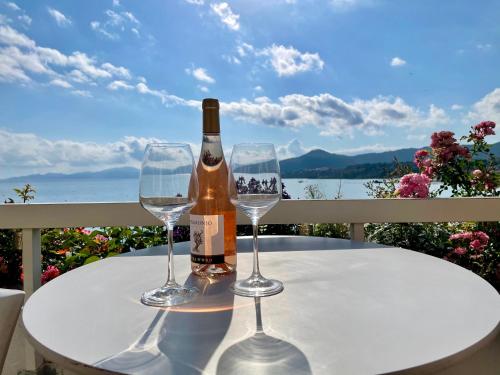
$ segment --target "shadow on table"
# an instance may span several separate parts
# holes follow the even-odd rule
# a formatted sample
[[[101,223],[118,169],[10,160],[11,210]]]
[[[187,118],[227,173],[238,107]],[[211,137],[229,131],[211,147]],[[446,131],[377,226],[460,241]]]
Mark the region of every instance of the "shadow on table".
[[[259,236],[259,248],[262,252],[289,251],[295,251],[332,250],[351,250],[371,248],[388,248],[388,246],[373,243],[332,238],[305,236]],[[158,246],[123,254],[120,256],[138,256],[161,255],[166,255],[166,246]],[[253,252],[252,236],[238,237],[237,248],[238,253],[243,252]],[[176,243],[174,250],[175,254],[190,254],[190,243],[187,241]]]
[[[240,375],[267,374],[278,375],[299,374],[303,375],[312,374],[310,366],[306,356],[295,346],[290,343],[274,337],[265,334],[262,322],[261,305],[260,298],[255,298],[256,322],[256,333],[251,337],[237,343],[228,348],[220,357],[217,367],[217,375],[221,375],[236,374]]]
[[[191,303],[166,309],[160,309],[144,334],[128,349],[114,356],[95,363],[99,367],[119,373],[138,374],[199,374],[203,372],[206,365],[226,334],[232,319],[234,304],[234,295],[229,289],[229,285],[236,280],[236,273],[217,279],[201,278],[191,274],[185,284],[197,287],[200,291],[200,296]]]

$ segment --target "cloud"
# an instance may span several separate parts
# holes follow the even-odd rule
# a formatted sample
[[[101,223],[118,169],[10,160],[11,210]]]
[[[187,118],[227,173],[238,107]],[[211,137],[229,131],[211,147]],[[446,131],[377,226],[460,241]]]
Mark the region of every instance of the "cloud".
[[[202,5],[204,4],[204,0],[185,0],[185,2],[193,5]]]
[[[262,92],[263,90],[262,86],[258,85],[253,88],[255,92]]]
[[[12,10],[17,11],[21,11],[21,9],[16,3],[12,2],[6,2],[5,5]]]
[[[113,0],[112,3],[113,7],[118,7],[122,4],[120,4],[120,0]]]
[[[101,69],[102,68],[111,74],[115,76],[124,77],[122,78],[130,79],[131,77],[129,70],[123,67],[117,67],[110,63],[105,63],[101,65]]]
[[[401,58],[399,57],[393,57],[390,63],[391,66],[396,67],[400,67],[406,65],[407,62]]]
[[[74,95],[83,97],[90,98],[92,97],[92,95],[89,91],[85,90],[73,90],[70,92]]]
[[[184,70],[186,71],[186,73],[193,76],[193,77],[199,81],[204,82],[211,84],[215,83],[216,82],[214,78],[212,78],[204,68],[188,68]]]
[[[240,27],[239,20],[240,16],[234,13],[231,9],[228,3],[224,2],[219,3],[214,3],[210,5],[213,12],[219,17],[220,21],[224,24],[230,29],[234,31],[238,31]]]
[[[34,80],[44,82],[44,78],[48,78],[51,85],[67,88],[67,87],[57,83],[69,81],[94,86],[101,80],[117,78],[122,79],[131,79],[132,75],[129,70],[121,66],[116,66],[109,62],[98,63],[97,59],[88,56],[82,52],[76,51],[69,55],[62,53],[56,49],[38,46],[30,38],[7,25],[0,25],[0,81],[28,83]]]
[[[64,80],[57,78],[49,82],[50,85],[55,86],[61,87],[64,88],[72,88],[72,85],[68,82]]]
[[[106,18],[103,22],[95,20],[90,22],[90,28],[110,40],[116,40],[120,39],[120,34],[126,30],[128,30],[138,36],[140,36],[139,28],[141,23],[131,11],[125,11],[117,12],[108,8],[104,13]]]
[[[0,43],[9,45],[22,46],[20,47],[35,48],[35,42],[27,37],[27,36],[23,34],[18,32],[14,29],[9,26],[5,25],[0,25]]]
[[[194,100],[187,100],[174,95],[168,93],[164,90],[158,90],[149,88],[146,83],[141,82],[136,85],[136,90],[139,94],[152,96],[156,98],[160,99],[162,104],[168,107],[174,105],[180,105],[193,107],[197,108],[201,108],[201,102]]]
[[[0,165],[9,166],[2,171],[4,177],[8,177],[4,174],[17,175],[53,172],[68,173],[91,170],[95,171],[107,168],[127,166],[139,167],[147,143],[162,141],[158,139],[127,136],[115,142],[101,143],[76,141],[72,140],[51,140],[43,138],[31,133],[15,133],[0,129]]]
[[[205,93],[208,93],[209,91],[208,87],[200,85],[197,86],[199,90]]]
[[[351,104],[328,93],[318,95],[310,96],[299,94],[286,95],[274,101],[266,97],[259,97],[251,101],[245,99],[238,102],[221,103],[221,110],[224,114],[246,122],[293,129],[297,129],[307,126],[314,126],[319,129],[321,135],[352,136],[354,130],[358,129],[369,135],[379,134],[382,129],[388,127],[406,127],[410,129],[415,128],[435,126],[450,121],[443,110],[433,105],[430,106],[428,112],[424,112],[405,103],[402,98],[380,97],[368,100],[354,100]]]
[[[373,5],[375,2],[375,0],[330,0],[330,3],[333,9],[337,11],[350,11],[360,7]]]
[[[284,145],[277,145],[276,148],[277,155],[280,160],[282,160],[300,156],[318,147],[305,148],[303,145],[298,139],[294,139]]]
[[[27,26],[30,26],[32,22],[32,18],[27,15],[21,15],[17,17],[19,21],[23,23]]]
[[[468,114],[465,120],[468,121],[473,121],[477,122],[482,121],[494,121],[500,124],[500,88],[495,88],[494,90],[486,95],[477,102],[473,104],[472,109]]]
[[[65,27],[71,25],[72,23],[71,19],[70,19],[64,15],[64,14],[57,10],[49,7],[48,12],[51,16],[56,22],[58,26],[63,27]]]
[[[273,44],[272,46],[261,50],[257,52],[257,55],[267,56],[273,68],[279,76],[292,76],[296,74],[313,70],[322,70],[324,65],[323,61],[320,57],[318,53],[309,53],[307,52],[303,53],[292,47],[286,47],[282,45],[277,45]]]
[[[477,49],[484,52],[488,51],[492,49],[492,45],[489,43],[478,43],[476,46]]]
[[[134,86],[130,85],[124,81],[118,80],[116,81],[114,81],[107,86],[108,89],[114,91],[121,89],[127,90],[131,90],[134,89]]]
[[[451,107],[452,110],[457,111],[463,109],[463,106],[458,104],[453,104]]]

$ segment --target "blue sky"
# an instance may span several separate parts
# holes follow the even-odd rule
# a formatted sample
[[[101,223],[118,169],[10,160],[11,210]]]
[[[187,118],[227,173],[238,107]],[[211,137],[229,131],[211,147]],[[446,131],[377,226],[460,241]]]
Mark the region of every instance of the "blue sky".
[[[201,128],[200,100],[205,97],[217,97],[221,102],[223,143],[228,152],[233,144],[250,140],[274,142],[282,158],[297,156],[315,148],[322,148],[331,152],[351,154],[425,145],[433,131],[450,129],[462,136],[472,124],[482,120],[500,121],[500,43],[499,2],[484,0],[471,5],[470,1],[309,0],[239,1],[180,0],[162,1],[17,1],[0,1],[0,178],[33,173],[84,171],[139,164],[145,144],[153,140],[189,142],[196,152],[200,148]]]

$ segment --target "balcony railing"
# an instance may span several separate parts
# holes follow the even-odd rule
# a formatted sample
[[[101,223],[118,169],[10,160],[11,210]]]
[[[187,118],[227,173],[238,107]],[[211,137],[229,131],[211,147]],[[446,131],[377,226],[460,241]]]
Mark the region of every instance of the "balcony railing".
[[[500,198],[436,198],[427,200],[417,199],[377,199],[355,200],[283,200],[261,220],[261,224],[337,223],[350,223],[351,240],[364,241],[364,223],[386,223],[431,222],[500,221]],[[41,228],[124,226],[138,226],[161,225],[163,224],[148,213],[136,202],[128,203],[68,203],[46,204],[10,204],[0,205],[0,229],[22,229],[22,241],[24,280],[24,289],[28,297],[40,286],[41,266]],[[238,224],[250,224],[249,218],[238,212]],[[187,217],[183,216],[178,225],[188,225]]]

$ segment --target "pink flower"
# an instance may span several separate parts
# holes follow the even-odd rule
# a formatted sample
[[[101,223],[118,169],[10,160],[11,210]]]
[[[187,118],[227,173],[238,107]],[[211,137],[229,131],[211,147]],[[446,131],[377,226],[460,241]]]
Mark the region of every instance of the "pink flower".
[[[400,179],[399,188],[395,191],[399,197],[406,198],[428,198],[429,194],[429,189],[431,180],[424,174],[411,173],[404,176]]]
[[[480,178],[482,176],[483,172],[481,170],[477,169],[473,171],[472,174],[475,178]]]
[[[477,239],[470,242],[470,247],[475,250],[481,250],[482,248],[483,247],[481,242]]]
[[[474,138],[478,140],[483,140],[485,136],[491,135],[495,135],[495,131],[493,130],[496,126],[495,122],[491,121],[484,121],[474,126],[472,130],[472,138]]]
[[[454,253],[458,255],[462,255],[466,254],[467,250],[466,248],[462,247],[457,247],[454,249]]]
[[[458,156],[469,158],[470,154],[468,149],[464,147],[459,145],[454,137],[454,133],[449,131],[442,131],[438,133],[437,132],[433,133],[431,137],[431,147],[439,162],[446,163],[452,160]]]
[[[60,274],[60,270],[55,266],[49,265],[46,270],[42,273],[41,277],[41,281],[42,285],[55,278],[59,276]]]
[[[421,149],[423,150],[418,150],[415,154],[415,158],[423,158],[429,155],[429,152],[427,150]]]

